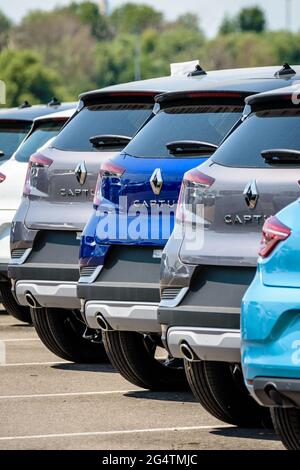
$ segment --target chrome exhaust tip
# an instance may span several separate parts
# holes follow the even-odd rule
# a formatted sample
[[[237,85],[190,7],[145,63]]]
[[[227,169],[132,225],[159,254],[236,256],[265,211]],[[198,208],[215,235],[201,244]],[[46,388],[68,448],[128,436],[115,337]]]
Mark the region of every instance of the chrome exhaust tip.
[[[37,301],[33,295],[29,292],[28,291],[25,295],[25,297],[26,301],[29,306],[30,307],[35,309],[40,308],[41,308],[40,304]]]
[[[199,360],[196,355],[192,349],[187,343],[184,342],[180,344],[180,350],[183,356],[187,361],[192,362],[199,361]]]
[[[101,330],[105,332],[112,331],[111,327],[102,315],[103,314],[99,313],[96,316],[96,320]]]

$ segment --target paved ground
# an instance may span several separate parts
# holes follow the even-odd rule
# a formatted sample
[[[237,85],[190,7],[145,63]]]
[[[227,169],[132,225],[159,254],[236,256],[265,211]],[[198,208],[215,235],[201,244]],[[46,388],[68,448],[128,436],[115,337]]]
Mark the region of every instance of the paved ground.
[[[124,380],[109,365],[76,365],[62,361],[48,351],[37,338],[33,328],[19,323],[12,318],[0,312],[0,385],[0,449],[144,449],[148,450],[165,449],[283,449],[282,445],[271,432],[262,430],[238,429],[221,423],[206,413],[189,393],[153,393],[136,388]]]

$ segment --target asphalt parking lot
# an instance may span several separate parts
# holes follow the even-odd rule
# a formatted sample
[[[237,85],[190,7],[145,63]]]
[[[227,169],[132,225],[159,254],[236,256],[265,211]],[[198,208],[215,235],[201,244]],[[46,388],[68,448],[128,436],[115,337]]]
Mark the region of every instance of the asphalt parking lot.
[[[283,449],[282,445],[270,430],[239,429],[225,424],[213,418],[200,407],[189,393],[154,393],[136,388],[123,379],[108,365],[77,365],[60,360],[49,352],[39,341],[33,328],[22,324],[0,311],[0,369],[1,373],[0,388],[0,449],[113,449],[179,450],[230,449],[234,450]]]

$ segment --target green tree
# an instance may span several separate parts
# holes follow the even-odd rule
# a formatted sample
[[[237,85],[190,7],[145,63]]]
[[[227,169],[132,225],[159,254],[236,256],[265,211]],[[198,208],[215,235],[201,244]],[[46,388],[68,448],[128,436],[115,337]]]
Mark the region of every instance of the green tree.
[[[89,25],[92,34],[97,40],[101,40],[110,38],[112,34],[110,25],[108,19],[103,15],[101,13],[98,6],[94,2],[88,1],[84,1],[80,3],[76,2],[72,2],[69,6],[62,8],[55,9],[58,13],[62,12],[66,12],[71,13],[75,15],[81,20],[83,24]]]
[[[180,15],[175,22],[175,27],[179,26],[180,27],[188,29],[191,31],[200,32],[202,32],[199,25],[200,24],[199,19],[199,18],[196,14],[190,13],[185,13],[187,14]]]
[[[4,48],[7,44],[10,30],[12,26],[12,23],[10,19],[1,11],[0,12],[0,50]]]
[[[142,4],[138,5],[133,3],[127,3],[114,10],[110,17],[110,19],[116,33],[140,33],[144,30],[148,28],[152,28],[159,29],[162,25],[163,21],[163,17],[162,13],[158,11],[147,5]]]
[[[220,26],[219,30],[219,34],[224,35],[233,33],[238,31],[238,25],[236,17],[234,17],[232,18],[227,15],[226,15],[223,20]]]
[[[0,53],[0,79],[4,81],[6,85],[7,102],[6,106],[16,106],[27,100],[32,103],[48,102],[52,96],[56,95],[59,99],[63,99],[67,96],[62,93],[63,89],[60,85],[58,75],[52,70],[44,66],[38,55],[28,50],[19,51],[10,49],[6,49]]]
[[[264,11],[257,6],[250,8],[245,8],[241,10],[237,17],[237,21],[241,32],[255,32],[260,33],[264,31],[266,27],[266,21]]]

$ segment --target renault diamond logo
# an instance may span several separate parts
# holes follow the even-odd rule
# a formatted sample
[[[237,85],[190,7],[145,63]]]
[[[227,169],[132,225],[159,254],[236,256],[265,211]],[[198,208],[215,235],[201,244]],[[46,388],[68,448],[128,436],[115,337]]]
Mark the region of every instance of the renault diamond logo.
[[[75,175],[77,179],[77,181],[81,184],[79,185],[84,185],[85,181],[86,181],[87,173],[85,162],[82,162],[78,164],[75,170]]]
[[[253,180],[252,182],[247,185],[244,191],[245,200],[247,205],[250,209],[255,209],[256,206],[259,198],[259,195],[256,183],[256,180]]]
[[[151,187],[154,193],[154,194],[159,195],[161,191],[163,185],[163,181],[161,171],[158,167],[158,169],[155,169],[150,179],[150,181]]]

